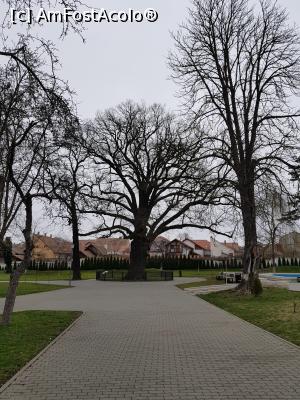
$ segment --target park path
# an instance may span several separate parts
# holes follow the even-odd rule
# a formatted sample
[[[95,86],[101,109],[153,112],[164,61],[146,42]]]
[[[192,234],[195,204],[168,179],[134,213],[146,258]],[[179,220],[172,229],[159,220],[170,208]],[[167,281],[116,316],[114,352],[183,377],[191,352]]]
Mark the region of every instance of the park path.
[[[144,283],[128,283],[87,281],[78,283],[76,287],[47,293],[23,296],[18,297],[16,306],[18,310],[32,309],[83,310],[84,314],[75,324],[27,368],[21,371],[0,393],[0,400],[106,400],[119,399],[150,400],[249,399],[257,400],[280,399],[300,399],[300,349],[207,303],[188,293],[174,287],[174,282]]]

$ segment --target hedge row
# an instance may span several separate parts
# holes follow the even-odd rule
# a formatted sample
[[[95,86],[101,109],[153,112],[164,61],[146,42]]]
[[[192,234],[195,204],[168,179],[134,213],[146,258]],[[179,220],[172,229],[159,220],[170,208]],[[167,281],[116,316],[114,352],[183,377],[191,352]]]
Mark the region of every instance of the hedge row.
[[[146,268],[151,268],[158,269],[162,268],[166,270],[205,269],[219,269],[232,268],[241,268],[242,264],[241,261],[231,259],[219,261],[208,259],[196,259],[183,256],[178,258],[154,257],[148,258],[146,264]],[[110,270],[127,269],[129,264],[129,260],[112,257],[95,258],[87,258],[81,262],[81,270],[90,270],[105,269]]]
[[[297,258],[290,258],[281,257],[283,258],[278,258],[278,266],[300,266],[300,260]]]
[[[179,270],[216,269],[228,269],[241,268],[242,264],[241,260],[232,259],[222,260],[199,259],[184,256],[180,257],[173,257],[169,258],[165,257],[152,257],[147,259],[146,267],[149,268],[158,269],[162,268],[166,270]],[[110,256],[109,257],[95,258],[87,258],[81,261],[81,270],[95,270],[100,269],[113,270],[119,270],[128,269],[129,264],[129,260]],[[33,260],[29,269],[41,271],[51,270],[58,271],[70,269],[66,261],[60,261],[50,262]],[[278,267],[285,266],[300,266],[300,260],[296,258],[287,259],[283,257],[278,259]],[[261,263],[261,267],[262,269],[271,267],[271,262],[263,259]],[[14,266],[16,268],[16,262]]]
[[[65,270],[69,269],[67,261],[60,261],[56,260],[55,262],[50,262],[33,260],[30,265],[29,270],[33,270],[44,271],[48,270],[59,271]]]
[[[114,270],[128,269],[129,264],[129,260],[127,259],[118,258],[110,256],[111,257],[105,257],[99,258],[95,257],[93,258],[85,258],[81,263],[81,269],[84,270],[91,270],[104,269],[109,270],[116,269]]]

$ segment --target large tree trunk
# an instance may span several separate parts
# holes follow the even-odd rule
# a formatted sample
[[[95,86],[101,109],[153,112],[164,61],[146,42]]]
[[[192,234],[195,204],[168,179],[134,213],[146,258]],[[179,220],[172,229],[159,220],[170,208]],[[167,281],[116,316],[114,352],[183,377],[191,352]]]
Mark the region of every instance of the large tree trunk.
[[[77,216],[76,209],[72,208],[72,239],[73,243],[72,256],[72,270],[73,274],[72,279],[75,280],[81,280],[81,273],[79,245],[79,235],[78,220]]]
[[[135,237],[131,243],[130,262],[127,277],[128,280],[145,280],[145,268],[149,250],[149,242],[146,237]]]
[[[24,259],[22,263],[14,270],[10,276],[10,280],[6,296],[2,319],[2,325],[9,325],[15,304],[16,294],[20,278],[20,276],[24,273],[25,269],[29,267],[31,262],[31,257],[33,245],[32,240],[32,199],[30,195],[28,195],[25,200],[25,204],[26,218],[25,227],[23,231],[25,242],[25,246]]]
[[[254,180],[248,180],[248,182],[244,183],[243,187],[240,191],[241,201],[241,207],[243,223],[244,237],[245,243],[243,259],[243,278],[241,283],[238,288],[244,292],[253,293],[253,285],[256,273],[256,270],[259,260],[257,248],[257,240],[256,217],[256,209],[254,189]]]
[[[143,195],[145,194],[141,192],[139,193],[140,205],[138,211],[135,216],[135,230],[132,242],[131,243],[130,261],[129,266],[128,273],[126,278],[129,280],[145,280],[145,268],[149,250],[150,248],[150,242],[147,236],[147,224],[149,217],[151,211],[147,205],[147,196]]]

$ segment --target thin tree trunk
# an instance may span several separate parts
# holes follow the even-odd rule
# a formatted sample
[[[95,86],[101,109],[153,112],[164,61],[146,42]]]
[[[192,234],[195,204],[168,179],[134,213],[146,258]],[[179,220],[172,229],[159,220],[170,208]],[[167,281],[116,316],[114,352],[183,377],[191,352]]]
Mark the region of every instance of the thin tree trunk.
[[[31,261],[31,257],[33,245],[32,240],[32,198],[29,194],[25,200],[25,204],[26,218],[25,227],[23,231],[25,242],[25,246],[24,259],[22,263],[14,270],[10,276],[10,280],[6,296],[2,319],[1,323],[4,325],[9,325],[15,304],[16,294],[20,278],[20,277],[24,272],[30,265]]]
[[[4,206],[3,202],[5,185],[5,179],[4,175],[0,174],[0,225],[1,227],[4,225],[2,219],[3,217],[4,219]],[[4,236],[5,234],[0,233],[0,243],[4,240]]]
[[[273,234],[272,237],[272,268],[273,272],[276,272],[275,263],[275,238]]]
[[[81,273],[79,245],[79,235],[78,220],[77,216],[76,209],[72,209],[72,239],[73,243],[72,256],[72,267],[73,275],[72,279],[75,280],[81,280]]]

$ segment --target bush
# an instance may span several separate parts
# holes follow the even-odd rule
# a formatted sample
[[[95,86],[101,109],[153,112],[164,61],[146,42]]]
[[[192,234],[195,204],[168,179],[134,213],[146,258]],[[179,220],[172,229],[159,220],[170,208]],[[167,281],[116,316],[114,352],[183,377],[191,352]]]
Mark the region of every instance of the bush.
[[[259,275],[255,275],[253,282],[252,293],[253,294],[256,296],[258,296],[262,294],[263,290],[263,288],[260,280],[258,276]]]

